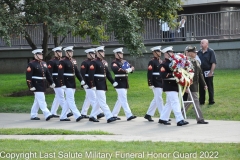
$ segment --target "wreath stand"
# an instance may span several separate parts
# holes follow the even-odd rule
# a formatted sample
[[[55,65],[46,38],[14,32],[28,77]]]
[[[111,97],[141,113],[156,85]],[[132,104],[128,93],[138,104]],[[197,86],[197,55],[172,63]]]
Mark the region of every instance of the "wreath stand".
[[[191,100],[189,101],[185,101],[183,100],[183,96],[182,87],[179,85],[178,84],[179,88],[179,100],[181,100],[181,104],[184,112],[184,117],[186,120],[187,116],[186,118],[186,113],[184,105],[186,103],[192,103],[197,114],[198,119],[199,117],[199,115],[195,104],[193,99],[192,94],[188,86],[186,89],[187,90],[189,95],[188,96],[190,95]]]

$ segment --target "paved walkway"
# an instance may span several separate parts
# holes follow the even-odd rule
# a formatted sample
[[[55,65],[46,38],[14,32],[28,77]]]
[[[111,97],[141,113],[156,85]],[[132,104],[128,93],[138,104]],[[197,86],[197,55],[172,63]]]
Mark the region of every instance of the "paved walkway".
[[[202,124],[197,124],[195,119],[186,119],[191,124],[184,126],[176,126],[175,118],[171,120],[172,125],[168,126],[163,125],[158,123],[158,118],[153,118],[155,122],[149,122],[142,117],[139,117],[133,120],[129,121],[126,120],[126,117],[119,117],[122,119],[120,121],[116,121],[112,123],[107,123],[104,117],[97,123],[90,122],[88,119],[84,119],[77,123],[72,117],[70,122],[60,122],[58,118],[51,119],[50,121],[45,121],[42,114],[38,116],[42,119],[39,121],[31,121],[28,114],[4,113],[0,113],[0,128],[32,128],[55,129],[62,129],[79,131],[83,131],[100,130],[115,134],[113,135],[1,135],[0,139],[29,139],[52,140],[57,140],[62,139],[66,140],[79,139],[89,140],[124,141],[152,141],[177,142],[181,141],[186,142],[219,143],[240,143],[240,121],[230,121],[210,120],[206,120],[210,123],[206,125]]]

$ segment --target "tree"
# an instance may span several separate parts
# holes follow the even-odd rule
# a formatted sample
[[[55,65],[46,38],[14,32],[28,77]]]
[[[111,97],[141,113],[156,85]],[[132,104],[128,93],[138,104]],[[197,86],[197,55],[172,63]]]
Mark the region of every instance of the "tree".
[[[21,34],[25,37],[29,45],[32,49],[36,49],[37,47],[31,36],[26,29],[26,25],[35,25],[42,24],[43,33],[41,38],[43,51],[45,57],[47,54],[49,40],[52,36],[54,40],[54,45],[58,46],[63,44],[65,39],[68,34],[84,37],[89,36],[93,43],[96,44],[108,38],[106,35],[113,33],[120,43],[124,44],[132,54],[141,54],[144,47],[142,36],[144,26],[143,19],[149,18],[153,19],[156,18],[160,18],[174,26],[173,19],[175,19],[177,15],[177,11],[181,9],[181,0],[100,0],[40,0],[42,1],[34,0],[0,0],[0,12],[2,16],[0,18],[0,35],[10,46],[10,40],[12,36],[17,36]]]

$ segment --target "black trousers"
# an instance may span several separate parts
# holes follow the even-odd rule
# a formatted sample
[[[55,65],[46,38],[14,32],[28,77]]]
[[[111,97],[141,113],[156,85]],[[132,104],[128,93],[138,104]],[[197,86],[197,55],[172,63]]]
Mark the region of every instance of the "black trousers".
[[[180,27],[181,38],[182,36],[182,41],[186,41],[185,35],[185,31],[183,26],[181,29]]]
[[[209,99],[209,103],[214,103],[214,91],[213,80],[213,76],[211,77],[204,77],[206,83],[208,88]],[[201,86],[200,82],[199,85],[199,100],[200,104],[204,104],[205,103],[205,99],[206,91],[204,90],[204,86]]]
[[[170,35],[168,34],[170,34],[169,31],[162,31],[163,40],[166,42],[170,41],[169,40]]]
[[[188,93],[185,92],[183,96],[183,100],[186,101],[187,101],[188,97]]]

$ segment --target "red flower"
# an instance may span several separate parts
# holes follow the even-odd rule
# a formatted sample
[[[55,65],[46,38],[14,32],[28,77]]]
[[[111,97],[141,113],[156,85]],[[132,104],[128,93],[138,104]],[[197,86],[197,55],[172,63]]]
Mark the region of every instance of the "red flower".
[[[179,80],[182,76],[182,73],[178,72],[174,72],[174,76],[178,78]]]
[[[184,55],[183,54],[179,54],[180,57],[183,58],[184,58]]]
[[[185,82],[185,78],[183,81],[179,81],[179,83],[181,86],[185,86],[186,80]]]

